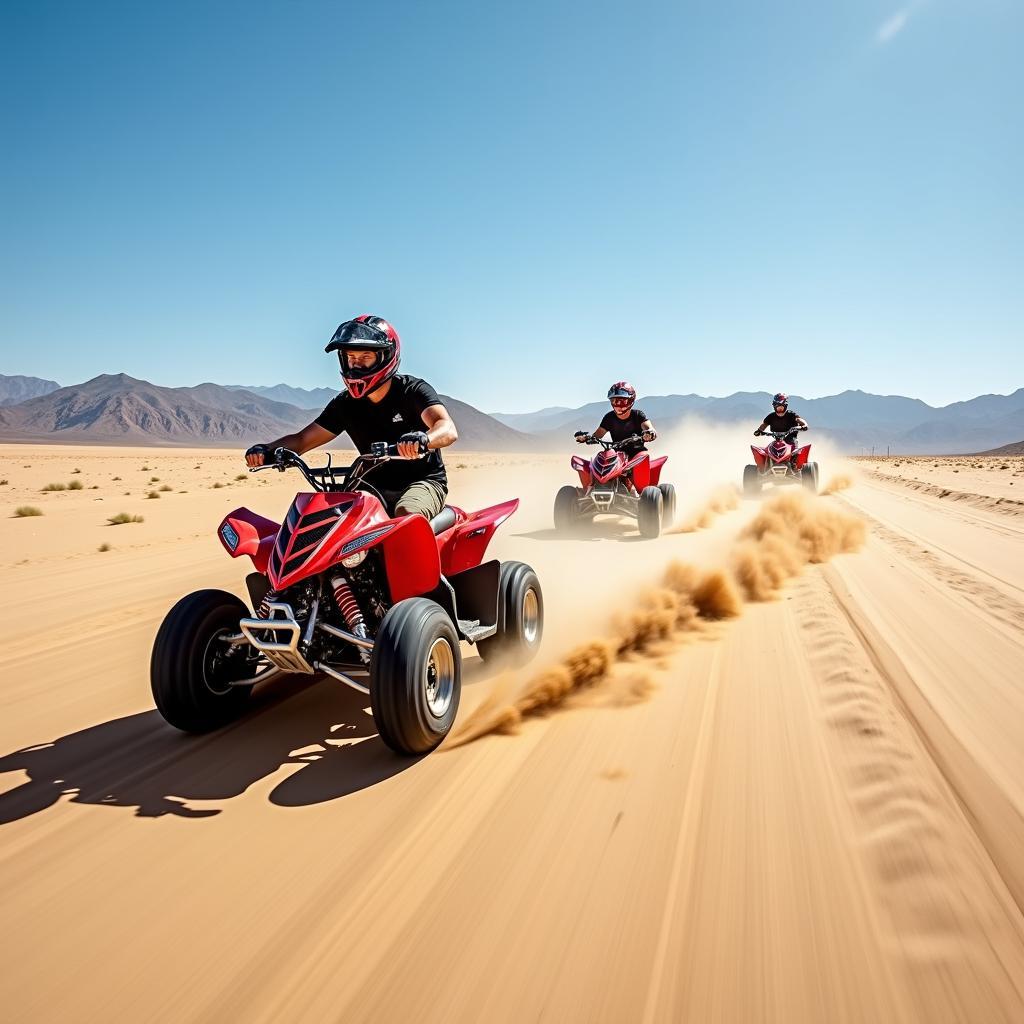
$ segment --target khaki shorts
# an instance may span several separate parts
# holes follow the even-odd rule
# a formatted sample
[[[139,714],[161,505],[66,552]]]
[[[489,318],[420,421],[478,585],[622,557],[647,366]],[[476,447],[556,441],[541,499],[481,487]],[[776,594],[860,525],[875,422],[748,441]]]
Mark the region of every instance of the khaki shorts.
[[[447,492],[442,486],[432,481],[417,481],[403,491],[385,493],[389,508],[394,510],[394,516],[420,514],[429,521],[441,512],[445,504]]]

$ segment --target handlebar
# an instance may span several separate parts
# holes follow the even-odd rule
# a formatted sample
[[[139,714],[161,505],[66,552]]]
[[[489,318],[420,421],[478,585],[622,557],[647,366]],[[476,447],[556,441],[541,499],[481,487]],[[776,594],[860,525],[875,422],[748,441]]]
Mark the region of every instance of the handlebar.
[[[632,435],[618,442],[608,441],[602,438],[598,438],[591,434],[585,434],[586,439],[584,443],[588,444],[600,445],[606,449],[617,449],[636,444],[644,444],[645,442],[643,435],[639,434]],[[584,432],[579,432],[574,436],[578,437],[582,436]]]
[[[397,445],[384,442],[372,442],[369,453],[359,455],[349,466],[333,467],[331,453],[327,452],[327,465],[319,468],[311,467],[294,451],[281,447],[266,455],[263,465],[249,468],[250,473],[274,469],[282,473],[289,468],[295,468],[299,470],[313,489],[320,492],[347,490],[356,481],[375,465],[393,458],[400,458]]]
[[[769,436],[774,438],[783,440],[792,434],[801,431],[805,431],[809,427],[795,427],[790,430],[781,432],[777,431],[759,430],[755,432],[755,436]]]

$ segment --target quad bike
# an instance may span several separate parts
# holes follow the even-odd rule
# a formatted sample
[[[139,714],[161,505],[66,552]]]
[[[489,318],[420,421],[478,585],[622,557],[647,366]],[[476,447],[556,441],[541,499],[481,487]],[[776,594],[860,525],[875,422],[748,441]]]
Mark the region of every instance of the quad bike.
[[[643,441],[642,435],[634,435],[619,442],[611,442],[580,432],[587,444],[600,445],[602,449],[590,461],[580,456],[572,456],[571,467],[578,472],[582,486],[564,485],[556,494],[553,513],[555,529],[561,532],[570,532],[585,524],[589,524],[598,514],[615,514],[636,518],[641,535],[648,538],[657,538],[662,529],[670,527],[675,517],[676,497],[673,485],[659,482],[661,470],[667,460],[666,455],[652,460],[644,450],[631,457],[622,450]]]
[[[774,439],[764,449],[751,444],[755,464],[744,467],[743,480],[744,495],[751,496],[759,495],[765,482],[775,485],[800,484],[812,493],[817,493],[819,474],[818,463],[809,461],[811,446],[807,445],[798,448],[789,439],[795,431],[783,432],[763,431],[759,432]]]
[[[156,637],[151,660],[151,683],[156,706],[168,723],[186,732],[214,731],[242,714],[255,683],[283,674],[325,674],[368,696],[375,724],[383,741],[397,753],[412,755],[428,752],[442,742],[454,722],[461,695],[461,640],[475,645],[484,660],[501,659],[521,664],[536,654],[543,633],[543,597],[538,577],[526,563],[481,561],[495,529],[518,508],[518,498],[470,514],[448,505],[430,522],[418,515],[391,517],[372,485],[372,468],[397,454],[395,447],[379,443],[348,467],[311,468],[294,452],[279,447],[257,470],[297,468],[313,490],[297,494],[281,525],[242,507],[224,517],[217,534],[230,556],[250,556],[255,570],[245,580],[254,613],[235,595],[219,590],[200,590],[181,599],[166,616]]]

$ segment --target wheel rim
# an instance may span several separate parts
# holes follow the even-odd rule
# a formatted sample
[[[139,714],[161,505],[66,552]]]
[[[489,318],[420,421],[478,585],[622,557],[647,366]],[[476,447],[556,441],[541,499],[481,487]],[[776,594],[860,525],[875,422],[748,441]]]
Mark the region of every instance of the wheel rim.
[[[438,637],[430,647],[424,672],[424,690],[428,708],[434,717],[441,718],[446,714],[451,704],[455,686],[455,657],[450,643],[443,637]]]
[[[538,597],[534,588],[529,587],[524,596],[522,613],[524,638],[528,644],[532,645],[537,641],[540,625],[540,607]]]
[[[223,644],[219,642],[222,636],[228,633],[228,629],[222,628],[214,632],[209,639],[203,654],[202,669],[203,683],[209,691],[219,696],[225,695],[233,688],[230,683],[228,669]]]

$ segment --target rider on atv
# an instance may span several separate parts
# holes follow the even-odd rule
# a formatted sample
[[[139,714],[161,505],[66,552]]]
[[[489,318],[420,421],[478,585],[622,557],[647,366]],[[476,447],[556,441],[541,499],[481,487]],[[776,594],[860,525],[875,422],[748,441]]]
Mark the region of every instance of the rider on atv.
[[[788,409],[788,396],[783,393],[776,393],[773,398],[773,412],[766,416],[760,425],[754,432],[754,436],[760,436],[766,432],[786,432],[786,442],[795,446],[796,435],[798,431],[807,430],[809,426],[802,417]]]
[[[647,448],[645,442],[652,442],[657,438],[657,434],[650,420],[642,410],[633,407],[636,399],[636,389],[627,381],[619,381],[610,387],[607,395],[613,410],[604,416],[598,428],[592,436],[599,439],[610,433],[612,441],[617,443],[635,435],[642,436],[642,442],[636,442],[621,449],[631,458]],[[576,431],[575,438],[578,443],[586,443],[590,436],[584,431]]]
[[[375,490],[393,516],[419,514],[430,520],[443,510],[447,495],[447,477],[439,449],[454,444],[458,436],[454,422],[431,385],[418,377],[396,374],[402,353],[399,335],[392,325],[378,316],[364,315],[340,324],[324,351],[337,351],[346,391],[333,398],[314,421],[297,432],[248,449],[244,456],[249,467],[259,467],[277,448],[285,448],[299,455],[325,444],[346,431],[360,454],[368,454],[374,441],[396,444],[400,458],[383,461],[368,473],[367,487]]]

